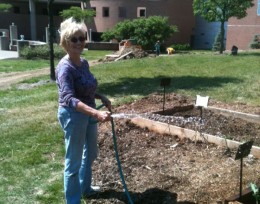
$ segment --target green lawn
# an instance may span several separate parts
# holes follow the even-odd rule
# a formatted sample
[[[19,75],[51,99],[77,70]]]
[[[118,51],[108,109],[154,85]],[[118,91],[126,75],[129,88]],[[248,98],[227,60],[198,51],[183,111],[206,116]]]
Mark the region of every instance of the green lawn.
[[[36,59],[32,60],[20,59],[6,59],[0,61],[0,73],[7,72],[17,72],[29,70],[33,70],[48,67],[50,67],[50,63],[49,60]],[[87,51],[83,52],[82,56],[87,58],[89,60],[95,60],[104,58],[105,55],[113,53],[112,51]],[[56,58],[55,60],[55,64],[57,64],[58,60]]]
[[[44,85],[25,90],[19,90],[14,86],[8,90],[0,90],[0,142],[0,204],[11,203],[63,203],[63,185],[62,177],[64,149],[63,144],[63,135],[56,118],[57,102],[57,89],[55,83],[48,83]],[[173,81],[166,91],[189,95],[194,97],[198,94],[207,95],[216,100],[224,102],[238,102],[260,106],[260,52],[243,53],[236,56],[215,54],[211,52],[191,52],[171,56],[162,56],[154,58],[148,58],[119,61],[115,63],[109,63],[97,65],[91,69],[99,81],[99,90],[113,100],[114,105],[140,98],[153,92],[163,92],[159,82],[162,77],[170,77]],[[0,72],[5,72],[4,67],[8,66],[15,71],[25,70],[32,67],[37,68],[48,66],[48,61],[41,61],[41,64],[33,61],[13,60],[8,61],[2,60],[0,64]],[[97,54],[88,52],[83,55],[93,60],[104,56],[107,52]],[[36,81],[49,79],[48,76],[26,81],[28,84]]]

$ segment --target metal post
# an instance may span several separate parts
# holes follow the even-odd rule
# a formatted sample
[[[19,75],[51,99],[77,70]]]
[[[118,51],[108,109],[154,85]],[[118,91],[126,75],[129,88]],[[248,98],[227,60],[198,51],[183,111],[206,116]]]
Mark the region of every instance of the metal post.
[[[31,38],[32,40],[36,40],[37,39],[36,30],[37,32],[36,23],[36,18],[35,5],[35,1],[33,0],[29,0],[29,4],[30,16],[30,23],[31,29],[30,27],[31,33]]]
[[[165,84],[164,86],[164,93],[163,106],[163,112],[164,114],[165,101],[165,93],[166,95],[165,90]]]
[[[202,112],[203,114],[202,110],[202,106],[199,106],[200,114],[200,116],[201,122],[203,118],[202,117]]]
[[[239,145],[235,158],[235,160],[241,159],[240,160],[240,192],[239,196],[241,199],[242,193],[242,185],[243,169],[243,158],[249,155],[250,152],[253,144],[253,140],[251,140],[251,141],[243,143],[244,144]]]
[[[92,42],[92,29],[89,29],[89,42]]]
[[[242,195],[242,184],[243,170],[243,156],[240,161],[240,195],[239,193],[240,197],[239,195],[240,199]]]
[[[48,0],[48,7],[49,15],[48,13],[49,19],[49,42],[50,58],[50,76],[51,80],[55,80],[55,76],[54,59],[54,54],[53,43],[54,33],[53,16],[53,4],[54,0]]]
[[[163,115],[164,113],[165,99],[165,93],[166,95],[165,87],[170,85],[170,83],[171,79],[169,78],[162,78],[160,84],[160,85],[164,87],[164,91],[163,106]]]

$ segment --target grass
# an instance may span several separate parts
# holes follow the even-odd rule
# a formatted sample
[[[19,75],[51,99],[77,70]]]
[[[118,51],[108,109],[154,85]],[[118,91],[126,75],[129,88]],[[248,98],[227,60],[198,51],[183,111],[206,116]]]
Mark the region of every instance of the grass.
[[[64,151],[63,136],[56,117],[57,105],[57,89],[55,83],[51,82],[31,89],[19,90],[14,85],[10,90],[0,90],[0,142],[0,204],[11,203],[64,203],[62,176]],[[171,77],[171,84],[165,91],[195,96],[196,94],[207,95],[216,100],[227,102],[238,102],[260,106],[260,70],[259,53],[242,53],[237,56],[223,55],[218,55],[211,52],[190,52],[186,54],[175,55],[170,57],[166,56],[121,61],[97,65],[91,69],[99,81],[99,90],[113,100],[114,105],[131,101],[142,97],[153,92],[163,92],[159,82],[162,77]],[[18,60],[0,61],[1,73],[4,66],[13,66],[12,70],[19,71],[34,67],[36,69],[49,64],[45,61],[39,62]],[[107,52],[88,52],[83,55],[90,59],[102,58]],[[25,81],[27,83],[34,83],[40,80],[48,80],[48,76]]]
[[[0,73],[7,72],[5,73],[12,72],[16,72],[32,70],[48,67],[50,67],[50,63],[49,60],[36,59],[32,60],[20,59],[6,59],[0,61]],[[99,59],[103,57],[107,54],[111,54],[111,51],[87,51],[83,53],[82,56],[87,58],[89,60],[95,60]],[[55,64],[57,64],[58,60],[55,60]]]
[[[48,60],[43,60],[37,59],[37,60],[15,59],[6,59],[0,61],[0,73],[7,72],[18,72],[22,71],[33,70],[48,67],[50,66]]]
[[[214,55],[210,53],[204,54],[194,54],[182,55],[171,57],[147,58],[129,61],[121,61],[115,64],[111,63],[100,65],[94,71],[96,76],[102,83],[99,88],[101,92],[108,94],[120,101],[119,98],[123,99],[141,97],[155,91],[162,91],[162,87],[159,86],[162,77],[171,77],[171,86],[165,89],[170,92],[176,92],[193,96],[197,94],[204,95],[208,95],[213,98],[225,102],[241,102],[253,105],[259,105],[259,84],[260,80],[259,76],[260,72],[258,68],[260,64],[257,60],[257,56],[253,55],[230,56],[228,55]],[[101,72],[95,71],[101,69]]]
[[[105,57],[105,55],[113,53],[113,51],[109,51],[99,50],[96,51],[91,50],[87,51],[86,51],[82,53],[82,56],[89,60],[94,60],[101,59]]]

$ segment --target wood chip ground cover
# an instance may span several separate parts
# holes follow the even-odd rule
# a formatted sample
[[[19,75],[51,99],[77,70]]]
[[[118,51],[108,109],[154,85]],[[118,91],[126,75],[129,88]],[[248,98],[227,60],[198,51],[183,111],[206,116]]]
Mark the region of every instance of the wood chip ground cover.
[[[117,140],[118,150],[126,183],[132,199],[136,203],[167,203],[216,203],[222,201],[226,198],[239,193],[239,184],[240,162],[234,159],[237,150],[231,150],[211,144],[203,143],[199,142],[195,143],[187,139],[181,140],[176,136],[166,135],[160,135],[151,131],[137,127],[128,120],[124,120],[115,119],[115,125]],[[95,183],[102,186],[102,192],[96,196],[87,200],[88,203],[128,203],[121,181],[119,174],[114,150],[113,141],[110,123],[99,124],[99,140],[100,154],[98,159],[94,165],[93,174]],[[114,112],[134,113],[154,112],[162,109],[162,95],[158,94],[153,94],[141,100],[115,108]],[[260,183],[260,163],[259,159],[253,158],[244,158],[243,188],[247,188],[250,182],[256,183]],[[166,109],[175,106],[193,103],[193,101],[186,97],[173,94],[167,97]],[[224,129],[231,128],[232,123],[234,135],[242,133],[243,119],[239,124],[231,122]],[[241,104],[223,104],[211,101],[215,106],[222,107],[228,107],[238,111],[237,107],[245,105]],[[242,109],[255,114],[259,113],[259,107],[249,107]],[[215,116],[211,115],[212,124],[217,123],[212,120]],[[259,132],[256,132],[255,138],[259,138]],[[249,129],[259,128],[259,125]],[[239,129],[238,133],[234,132]],[[246,140],[250,138],[242,138]]]

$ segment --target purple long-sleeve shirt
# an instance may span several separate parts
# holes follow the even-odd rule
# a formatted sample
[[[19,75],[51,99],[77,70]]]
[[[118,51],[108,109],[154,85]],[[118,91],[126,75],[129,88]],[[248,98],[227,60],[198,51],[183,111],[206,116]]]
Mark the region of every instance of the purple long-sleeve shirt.
[[[81,62],[82,62],[80,67],[74,64],[65,56],[60,61],[56,68],[56,82],[58,86],[58,91],[59,97],[58,101],[60,106],[65,106],[69,107],[76,108],[78,102],[80,101],[88,105],[88,106],[95,107],[95,94],[97,86],[97,81],[89,69],[89,64],[85,59],[81,58]]]

